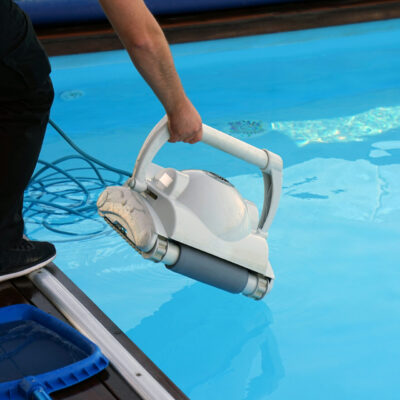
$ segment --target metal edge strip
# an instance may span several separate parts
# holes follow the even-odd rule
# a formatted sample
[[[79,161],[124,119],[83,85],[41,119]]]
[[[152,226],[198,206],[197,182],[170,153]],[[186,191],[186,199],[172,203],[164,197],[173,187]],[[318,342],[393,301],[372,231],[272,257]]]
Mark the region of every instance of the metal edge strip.
[[[174,400],[174,398],[119,342],[90,312],[54,275],[44,268],[29,274],[29,278],[56,307],[74,327],[98,345],[103,353],[114,367],[134,390],[145,400]]]

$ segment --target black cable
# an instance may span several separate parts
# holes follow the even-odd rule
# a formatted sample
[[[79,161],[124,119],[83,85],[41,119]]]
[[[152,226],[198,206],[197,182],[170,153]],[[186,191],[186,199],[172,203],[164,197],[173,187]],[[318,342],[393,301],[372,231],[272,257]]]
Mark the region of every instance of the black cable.
[[[30,181],[24,197],[24,208],[23,213],[25,221],[39,227],[43,227],[52,232],[65,237],[52,242],[61,242],[86,239],[104,234],[109,231],[107,226],[97,214],[96,200],[99,194],[107,186],[122,185],[127,177],[132,176],[129,172],[115,168],[93,157],[78,147],[59,126],[50,119],[49,123],[60,135],[78,154],[63,157],[51,162],[39,160],[38,164],[44,165],[35,172]],[[67,165],[70,160],[79,161],[84,165],[77,167],[76,165],[68,167]]]

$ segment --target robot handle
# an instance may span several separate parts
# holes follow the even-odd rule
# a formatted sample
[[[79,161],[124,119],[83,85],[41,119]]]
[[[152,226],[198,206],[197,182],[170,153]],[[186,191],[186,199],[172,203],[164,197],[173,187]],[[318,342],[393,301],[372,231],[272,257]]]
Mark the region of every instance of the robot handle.
[[[267,150],[263,150],[253,146],[229,135],[203,124],[203,135],[202,142],[234,156],[254,165],[260,168],[263,174],[264,180],[264,203],[259,225],[260,230],[267,232],[278,206],[282,183],[282,161],[279,156]],[[132,177],[129,179],[128,184],[132,189],[138,192],[142,192],[147,189],[146,174],[147,169],[158,152],[169,139],[168,123],[167,116],[164,116],[152,130],[146,139],[138,155]]]

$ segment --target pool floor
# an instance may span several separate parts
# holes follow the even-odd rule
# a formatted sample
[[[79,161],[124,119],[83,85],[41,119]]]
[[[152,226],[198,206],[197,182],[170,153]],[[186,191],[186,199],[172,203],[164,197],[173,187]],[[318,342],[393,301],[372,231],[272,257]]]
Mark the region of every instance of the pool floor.
[[[65,217],[74,234],[64,235],[47,229],[36,214],[27,220],[27,232],[34,238],[55,241],[58,253],[56,263],[173,380],[192,400],[335,399],[395,399],[400,390],[398,361],[400,356],[400,56],[400,20],[389,21],[172,46],[177,68],[187,91],[206,123],[255,145],[281,155],[285,164],[283,192],[279,209],[269,233],[270,259],[276,275],[273,291],[260,302],[226,293],[170,272],[164,266],[145,261],[107,227],[94,236],[92,224],[101,224],[101,220],[79,221],[75,224]],[[163,115],[162,108],[131,65],[125,52],[113,52],[51,58],[56,97],[51,117],[88,153],[117,168],[131,171],[141,144],[152,127]],[[253,167],[203,145],[168,144],[155,159],[157,164],[179,168],[198,168],[211,170],[228,178],[244,196],[262,207],[262,177]],[[41,158],[49,162],[74,152],[49,126]],[[72,167],[80,168],[79,160],[71,160]],[[93,188],[94,200],[101,188]]]

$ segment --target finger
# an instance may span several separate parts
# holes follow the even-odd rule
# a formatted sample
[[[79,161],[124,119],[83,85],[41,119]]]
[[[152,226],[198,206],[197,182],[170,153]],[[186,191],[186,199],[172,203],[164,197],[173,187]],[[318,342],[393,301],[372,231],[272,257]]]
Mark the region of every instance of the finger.
[[[185,139],[187,138],[178,133],[170,131],[170,135],[169,142],[174,143],[181,141],[187,140]]]
[[[203,137],[203,133],[202,128],[196,135],[196,137],[195,137],[197,141],[201,141]]]
[[[192,142],[192,138],[187,138],[181,141],[185,142],[183,143],[191,143]]]
[[[184,138],[183,136],[181,140],[186,143],[191,143],[191,141],[195,139],[195,135],[193,134],[188,134],[190,135],[186,135]]]
[[[202,131],[199,132],[191,137],[190,139],[190,143],[196,143],[202,140]]]

